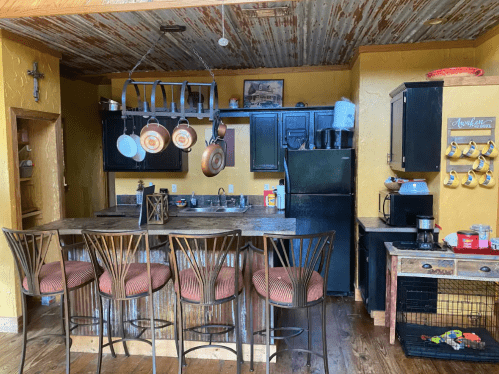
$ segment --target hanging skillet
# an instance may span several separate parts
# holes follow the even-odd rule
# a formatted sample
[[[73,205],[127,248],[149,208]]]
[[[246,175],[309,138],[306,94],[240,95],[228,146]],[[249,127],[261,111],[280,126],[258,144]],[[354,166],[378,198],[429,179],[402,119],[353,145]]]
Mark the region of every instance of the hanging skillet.
[[[126,157],[132,157],[136,155],[137,151],[137,145],[132,137],[126,134],[126,117],[124,120],[124,129],[123,133],[117,140],[117,148],[120,153]]]
[[[208,177],[212,177],[217,175],[220,171],[224,169],[225,165],[225,153],[223,149],[218,143],[212,142],[204,151],[202,156],[202,160],[201,167],[203,174]]]
[[[192,146],[196,143],[197,139],[197,135],[193,127],[190,126],[187,119],[180,119],[177,126],[174,130],[172,134],[172,141],[176,147],[182,150],[189,151]]]
[[[171,139],[169,131],[165,127],[160,124],[156,118],[151,117],[148,121],[146,126],[141,130],[140,137],[140,141],[142,146],[146,152],[151,153],[159,153],[163,151],[169,144]]]
[[[132,117],[133,124],[133,128],[132,133],[130,136],[135,142],[137,146],[137,153],[132,157],[135,161],[140,162],[141,162],[145,159],[146,153],[146,152],[142,146],[140,141],[140,137],[134,133],[135,129],[135,119],[136,118]]]

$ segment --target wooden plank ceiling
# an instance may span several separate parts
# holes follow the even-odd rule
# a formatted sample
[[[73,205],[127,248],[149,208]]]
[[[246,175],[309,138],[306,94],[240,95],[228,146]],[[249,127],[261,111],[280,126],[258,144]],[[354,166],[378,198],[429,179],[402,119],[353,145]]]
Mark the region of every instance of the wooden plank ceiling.
[[[62,66],[81,74],[102,74],[129,71],[158,37],[160,25],[185,25],[188,29],[184,33],[167,34],[137,71],[152,71],[202,70],[203,66],[193,53],[194,47],[210,67],[217,69],[274,68],[347,64],[359,46],[439,41],[474,40],[499,23],[499,0],[313,0],[247,3],[235,0],[226,0],[225,13],[225,33],[230,45],[221,48],[217,42],[221,35],[221,6],[194,6],[198,4],[221,4],[219,0],[191,0],[184,2],[165,0],[142,1],[120,0],[46,0],[50,3],[57,3],[66,15],[44,15],[58,13],[48,6],[42,13],[42,1],[29,0],[37,6],[31,9],[24,1],[0,0],[0,28],[37,40],[62,53]],[[247,9],[256,9],[266,7],[289,7],[289,16],[253,18],[248,15]],[[445,18],[445,23],[434,26],[424,25],[425,21],[432,18]],[[147,5],[149,10],[125,11],[129,9],[142,9]],[[194,7],[172,8],[179,4]],[[30,14],[41,15],[23,17]]]

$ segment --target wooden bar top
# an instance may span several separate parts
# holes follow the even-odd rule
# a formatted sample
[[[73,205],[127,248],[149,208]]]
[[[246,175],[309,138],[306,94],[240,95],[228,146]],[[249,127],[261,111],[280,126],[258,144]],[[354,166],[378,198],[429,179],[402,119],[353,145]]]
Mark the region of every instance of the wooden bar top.
[[[67,218],[45,224],[34,228],[34,230],[58,230],[60,235],[74,235],[81,234],[81,230],[117,231],[134,230],[147,230],[150,235],[167,235],[174,232],[188,233],[192,234],[196,233],[200,234],[218,232],[238,229],[242,229],[242,236],[261,236],[265,233],[278,234],[295,234],[296,230],[296,219],[292,218],[288,218],[250,217],[246,218],[232,217],[218,217],[214,218],[208,217],[170,217],[169,221],[163,225],[145,225],[139,226],[137,218],[98,217],[96,218]]]

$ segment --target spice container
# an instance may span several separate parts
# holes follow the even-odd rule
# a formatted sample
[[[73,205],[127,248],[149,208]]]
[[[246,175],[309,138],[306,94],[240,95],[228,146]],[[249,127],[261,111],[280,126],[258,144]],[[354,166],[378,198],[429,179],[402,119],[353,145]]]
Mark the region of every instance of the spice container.
[[[491,241],[491,248],[494,250],[499,250],[499,238],[492,238]]]
[[[476,231],[477,231],[479,235],[479,239],[478,248],[488,248],[489,246],[490,233],[492,231],[490,226],[488,225],[476,224],[470,227],[471,230]]]
[[[457,232],[458,239],[458,243],[457,248],[470,249],[478,249],[479,243],[479,235],[477,231],[467,230],[462,230]]]

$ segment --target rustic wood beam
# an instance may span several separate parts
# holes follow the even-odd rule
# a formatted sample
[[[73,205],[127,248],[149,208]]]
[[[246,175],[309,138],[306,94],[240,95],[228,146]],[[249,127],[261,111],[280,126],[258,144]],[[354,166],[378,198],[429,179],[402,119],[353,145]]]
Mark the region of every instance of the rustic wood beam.
[[[6,0],[0,0],[0,18],[11,18],[32,17],[79,14],[121,12],[140,11],[162,9],[168,9],[209,6],[217,6],[222,4],[222,0],[185,0],[181,1],[175,0],[104,0],[24,0],[20,1]],[[252,3],[269,3],[281,0],[223,0],[224,4],[228,5]]]

